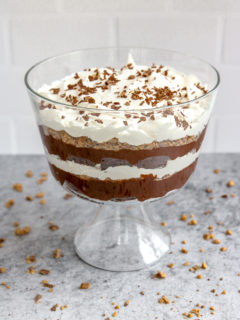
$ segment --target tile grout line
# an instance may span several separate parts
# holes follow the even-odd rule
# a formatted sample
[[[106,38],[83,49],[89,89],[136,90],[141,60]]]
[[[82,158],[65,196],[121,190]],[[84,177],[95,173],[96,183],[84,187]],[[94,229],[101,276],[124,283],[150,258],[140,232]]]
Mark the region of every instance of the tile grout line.
[[[220,64],[221,63],[223,62],[223,58],[224,48],[223,49],[224,41],[225,32],[226,20],[226,16],[224,15],[219,17],[218,18],[218,25],[217,40],[217,44],[216,53],[217,57],[216,58],[216,62]]]
[[[12,63],[11,64],[12,56],[11,44],[10,35],[10,24],[8,16],[2,19],[3,25],[3,35],[5,47],[4,50],[5,59],[6,63],[4,64],[8,67],[10,67]]]
[[[119,47],[119,18],[117,15],[114,20],[115,20],[114,23],[115,24],[114,29],[115,33],[114,31],[115,43],[116,47]]]
[[[12,154],[19,154],[19,151],[17,145],[17,144],[16,127],[13,119],[10,119],[11,137],[11,148]]]
[[[63,0],[55,0],[55,6],[57,13],[58,14],[63,12],[64,11],[64,7]]]

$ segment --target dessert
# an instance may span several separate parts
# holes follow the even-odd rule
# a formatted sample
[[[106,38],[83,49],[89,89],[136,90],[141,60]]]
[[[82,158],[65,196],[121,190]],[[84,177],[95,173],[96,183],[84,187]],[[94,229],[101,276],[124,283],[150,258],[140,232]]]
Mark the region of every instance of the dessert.
[[[202,98],[207,92],[207,87],[196,76],[183,74],[168,66],[137,66],[130,55],[127,65],[118,70],[111,67],[86,69],[67,76],[50,84],[45,84],[38,90],[38,94],[47,99],[41,101],[38,118],[40,131],[50,166],[54,177],[68,189],[80,195],[99,200],[114,200],[119,201],[135,199],[141,201],[164,196],[174,190],[181,188],[186,182],[196,166],[200,148],[206,129],[211,110],[211,105],[208,100],[208,96]]]

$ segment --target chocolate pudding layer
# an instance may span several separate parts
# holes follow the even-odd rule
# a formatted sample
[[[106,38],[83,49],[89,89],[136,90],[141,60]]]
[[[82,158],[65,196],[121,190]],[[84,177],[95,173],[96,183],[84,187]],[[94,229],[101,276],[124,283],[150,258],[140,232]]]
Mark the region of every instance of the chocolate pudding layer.
[[[66,185],[70,190],[72,189],[90,198],[107,201],[108,200],[128,200],[137,199],[140,201],[144,201],[148,199],[162,197],[171,191],[181,188],[186,182],[194,170],[197,162],[197,158],[192,164],[180,171],[170,176],[160,180],[158,180],[151,174],[147,175],[143,175],[139,178],[116,180],[107,179],[101,180],[84,176],[78,176],[62,170],[53,165],[49,164],[53,175],[62,185]]]
[[[75,162],[92,166],[100,163],[103,170],[110,166],[124,165],[135,166],[139,168],[155,168],[165,166],[167,161],[176,159],[177,157],[181,157],[190,152],[197,152],[201,146],[206,130],[206,126],[198,137],[188,137],[174,141],[154,142],[152,144],[135,146],[127,145],[122,146],[119,142],[114,141],[110,141],[103,143],[97,143],[89,139],[88,138],[88,143],[84,142],[84,137],[74,139],[64,132],[58,132],[51,129],[40,126],[39,128],[43,142],[49,154],[58,155],[61,160],[71,160]],[[117,143],[118,148],[115,147]]]

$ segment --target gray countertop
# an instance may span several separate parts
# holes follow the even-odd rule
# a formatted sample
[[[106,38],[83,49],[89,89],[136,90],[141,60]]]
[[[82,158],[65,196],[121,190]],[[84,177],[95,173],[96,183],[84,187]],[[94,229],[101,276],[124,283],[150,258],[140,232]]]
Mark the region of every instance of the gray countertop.
[[[90,219],[98,206],[77,198],[63,199],[65,192],[50,175],[47,181],[41,185],[35,184],[42,171],[49,171],[46,160],[43,156],[0,156],[0,238],[6,238],[0,251],[0,267],[5,267],[7,272],[0,274],[0,282],[5,282],[10,288],[0,285],[0,319],[28,320],[61,319],[115,319],[145,320],[152,319],[183,319],[183,312],[189,313],[199,302],[201,315],[200,319],[240,319],[239,307],[240,303],[240,236],[240,195],[239,191],[240,181],[240,155],[236,154],[201,155],[197,170],[184,188],[169,198],[152,204],[152,210],[160,222],[164,221],[172,235],[173,242],[171,252],[166,254],[156,266],[137,272],[108,272],[93,268],[80,260],[76,255],[73,248],[73,236],[78,227]],[[31,233],[18,238],[14,233],[14,221],[19,221],[20,227],[31,226]],[[214,244],[203,239],[203,234],[208,232],[208,225],[214,226],[213,232],[216,238],[221,240],[221,244]],[[45,191],[46,205],[41,205],[38,198],[31,201],[24,200],[26,195],[34,196],[39,191]],[[51,271],[49,275],[31,274],[26,271],[33,264],[36,270],[47,269]],[[166,279],[152,279],[152,274],[159,270],[165,271]],[[201,265],[204,260],[209,268],[190,272],[189,268],[195,265]],[[41,283],[44,278],[54,285],[53,292],[49,292]],[[53,251],[59,247],[65,256],[59,259],[53,259]],[[15,192],[11,186],[16,182],[23,183],[23,192]],[[30,255],[36,255],[37,263],[27,264],[25,258]],[[80,283],[87,281],[91,283],[89,290],[79,290]],[[61,306],[68,304],[68,308],[63,310],[49,311],[54,304]],[[170,299],[170,304],[159,304],[158,299],[163,295]],[[9,209],[5,208],[4,203],[14,197],[15,205]],[[52,231],[48,228],[50,220],[59,226],[58,230]],[[111,317],[115,310],[112,301],[120,305],[116,318]],[[30,168],[34,173],[34,178],[26,178],[25,173]],[[187,223],[178,219],[183,212],[189,217]],[[188,225],[192,213],[197,221],[197,225]],[[42,294],[41,303],[35,304],[34,299],[37,294]],[[225,185],[232,178],[235,182],[235,186],[230,188]],[[185,255],[179,250],[184,246],[189,250]],[[225,235],[226,229],[231,229],[232,236]],[[211,315],[210,305],[215,307],[215,314]],[[131,303],[126,307],[122,306],[128,298]],[[205,191],[207,186],[214,191],[210,194]],[[219,174],[212,173],[215,168],[221,169]],[[168,200],[174,200],[175,204],[167,205]],[[190,262],[189,266],[182,266],[185,261]],[[227,251],[221,252],[220,247],[226,247]],[[202,280],[195,277],[199,274],[203,275]],[[186,240],[188,244],[182,245],[181,240]],[[175,264],[173,268],[166,267],[171,263]],[[229,198],[222,198],[222,194],[227,194]],[[212,210],[208,215],[203,213]],[[230,197],[233,192],[236,197]],[[199,252],[202,247],[205,252]],[[225,289],[227,294],[221,294]],[[191,319],[198,319],[195,315]],[[142,290],[145,294],[141,295]]]

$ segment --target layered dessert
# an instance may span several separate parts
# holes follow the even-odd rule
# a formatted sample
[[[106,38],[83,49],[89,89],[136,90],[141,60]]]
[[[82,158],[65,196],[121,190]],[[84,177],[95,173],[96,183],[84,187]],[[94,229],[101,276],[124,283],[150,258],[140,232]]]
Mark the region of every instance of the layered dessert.
[[[211,110],[207,97],[199,99],[207,93],[207,86],[199,81],[194,75],[188,75],[177,71],[171,67],[162,65],[142,66],[136,65],[130,56],[127,64],[120,69],[110,67],[86,69],[67,76],[50,84],[45,84],[38,90],[38,94],[47,100],[42,100],[39,109],[39,127],[49,163],[53,174],[60,183],[78,195],[99,200],[114,200],[119,201],[135,199],[142,201],[153,198],[163,197],[170,192],[183,186],[195,168],[200,148],[206,129]]]

